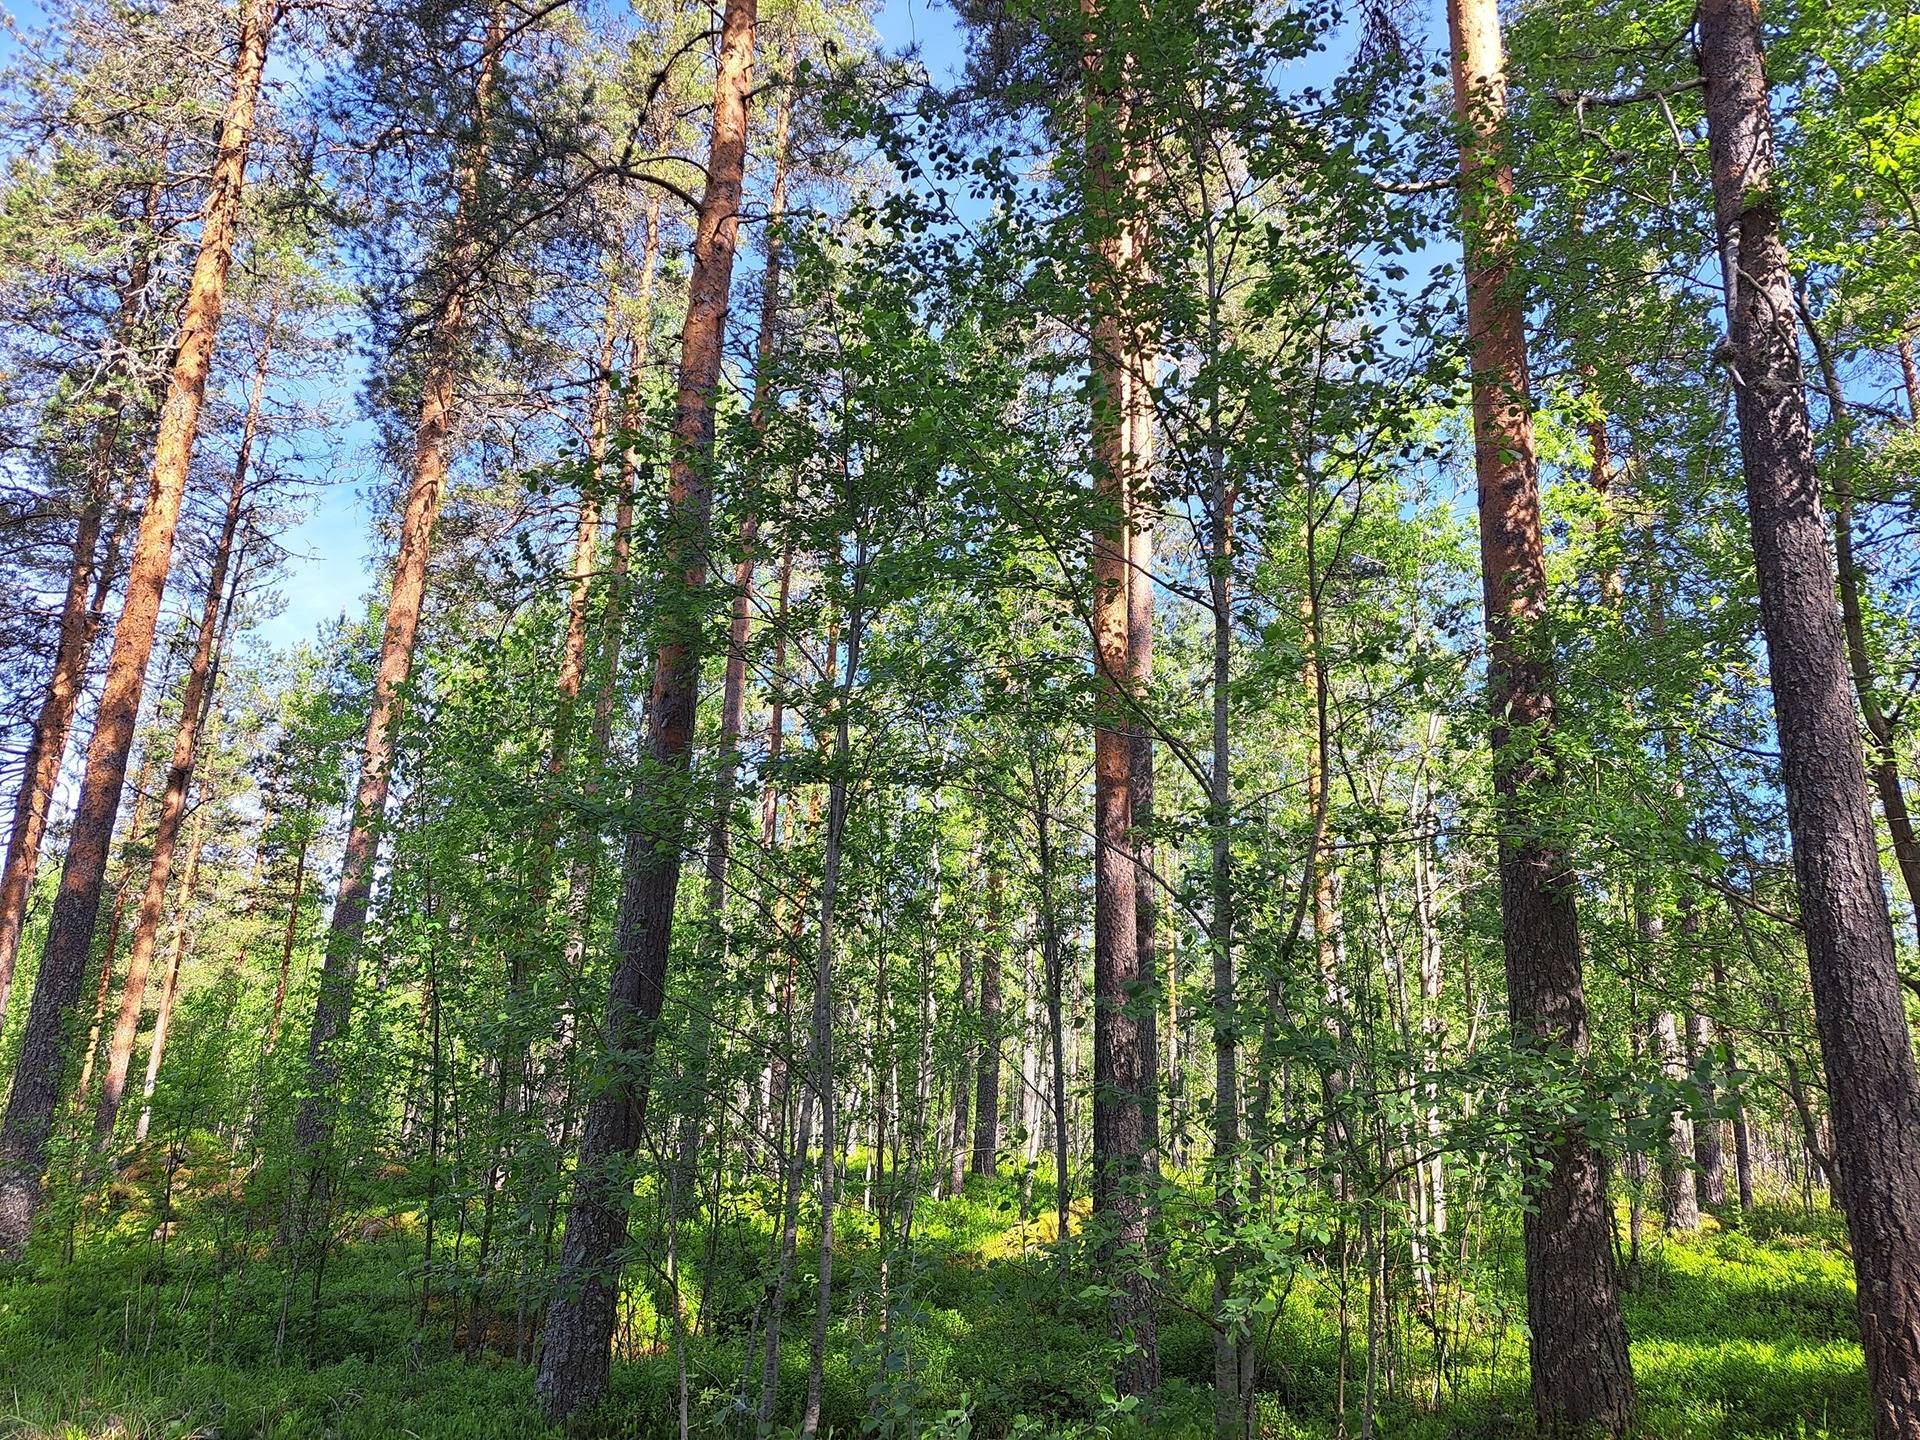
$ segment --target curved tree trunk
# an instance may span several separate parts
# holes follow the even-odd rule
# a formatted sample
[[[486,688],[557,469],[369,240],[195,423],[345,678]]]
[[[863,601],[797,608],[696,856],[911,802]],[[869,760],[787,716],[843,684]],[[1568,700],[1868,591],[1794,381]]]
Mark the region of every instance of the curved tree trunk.
[[[46,1144],[64,1073],[66,1021],[81,988],[97,920],[109,849],[199,424],[240,214],[241,198],[270,35],[279,10],[275,0],[248,0],[241,17],[238,44],[200,236],[155,446],[148,496],[129,570],[125,596],[83,776],[66,859],[0,1140],[0,1255],[16,1254],[25,1243],[39,1203]]]
[[[1730,265],[1727,354],[1732,370],[1760,597],[1818,1031],[1828,1078],[1843,1201],[1852,1240],[1862,1338],[1880,1440],[1920,1436],[1920,1086],[1899,982],[1871,812],[1861,779],[1864,768],[1805,396],[1788,261],[1772,186],[1773,144],[1757,0],[1701,0],[1699,23],[1717,221]]]

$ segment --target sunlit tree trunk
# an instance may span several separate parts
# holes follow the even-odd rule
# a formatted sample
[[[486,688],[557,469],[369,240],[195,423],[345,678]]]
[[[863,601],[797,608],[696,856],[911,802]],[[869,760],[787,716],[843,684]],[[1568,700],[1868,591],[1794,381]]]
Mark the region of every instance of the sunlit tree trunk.
[[[121,1106],[164,910],[200,743],[201,730],[216,687],[223,605],[229,607],[228,582],[247,499],[252,453],[258,434],[267,380],[273,321],[271,315],[253,374],[236,462],[219,533],[215,539],[200,620],[180,696],[181,712],[157,814],[147,877],[131,936],[127,972],[108,1049],[94,1125],[95,1144],[109,1141]]]
[[[143,751],[141,764],[133,783],[134,802],[120,844],[120,863],[99,964],[93,1011],[81,1055],[81,1062],[73,1096],[76,1110],[85,1108],[98,1060],[124,924],[126,907],[137,868],[136,857],[142,842],[153,760],[150,748]]]
[[[1144,520],[1139,425],[1146,404],[1134,395],[1142,355],[1127,311],[1136,274],[1131,98],[1125,93],[1132,67],[1101,32],[1109,23],[1096,0],[1084,0],[1088,25],[1083,92],[1093,309],[1091,446],[1095,488],[1106,513],[1092,541],[1091,627],[1098,689],[1094,717],[1094,981],[1093,1204],[1107,1237],[1106,1260],[1113,1274],[1112,1330],[1123,1347],[1115,1384],[1119,1394],[1146,1395],[1159,1383],[1158,1342],[1148,1273],[1154,1130],[1155,1005],[1148,957],[1141,954],[1140,863],[1134,836],[1141,737],[1136,679],[1151,648],[1145,636],[1134,640],[1134,561],[1148,553],[1144,536],[1136,549],[1135,522]]]
[[[741,522],[732,582],[728,638],[722,685],[721,725],[705,857],[703,972],[709,983],[700,987],[703,994],[715,994],[724,976],[726,947],[725,912],[731,854],[731,829],[738,782],[739,746],[745,720],[748,649],[758,528],[758,516],[750,511]],[[773,173],[767,212],[767,254],[761,278],[761,306],[750,422],[757,433],[765,433],[769,406],[775,402],[771,384],[779,319],[783,261],[780,239],[788,179],[787,154],[793,107],[793,86],[790,82],[781,87],[772,140]],[[684,1202],[703,1125],[711,1046],[712,1018],[704,1000],[693,1006],[688,1044],[687,1111],[681,1118],[673,1180],[676,1209]],[[790,41],[782,64],[790,72],[795,52]]]
[[[644,1126],[684,842],[681,806],[656,806],[673,814],[627,837],[622,901],[616,928],[617,959],[604,1018],[604,1039],[613,1074],[588,1109],[561,1255],[558,1290],[547,1312],[546,1342],[536,1386],[548,1417],[562,1417],[606,1393],[619,1262],[627,1231],[625,1167],[637,1147]],[[688,768],[693,744],[702,623],[699,595],[705,584],[711,519],[715,410],[742,195],[757,10],[755,0],[727,0],[723,23],[705,193],[698,219],[682,346],[663,567],[685,592],[664,602],[649,710],[648,760],[663,785],[673,785]]]
[[[200,233],[157,434],[147,499],[128,573],[125,595],[87,757],[62,876],[0,1138],[0,1255],[16,1254],[25,1243],[41,1199],[45,1149],[63,1077],[68,1015],[81,990],[97,919],[108,854],[194,448],[227,282],[270,34],[279,11],[275,0],[247,0],[240,19],[238,41]]]
[[[1541,630],[1547,598],[1523,311],[1512,266],[1512,181],[1502,144],[1506,84],[1499,17],[1495,0],[1448,0],[1453,88],[1461,139],[1460,175],[1484,595],[1489,644],[1489,697],[1494,716],[1495,785],[1501,812],[1499,867],[1510,1020],[1517,1049],[1583,1066],[1589,1041],[1572,878],[1565,855],[1531,820],[1558,782],[1550,749],[1553,705]],[[1530,1202],[1524,1222],[1532,1397],[1538,1422],[1549,1433],[1590,1428],[1618,1435],[1633,1421],[1634,1389],[1615,1273],[1604,1161],[1577,1118],[1556,1119],[1543,1172],[1530,1178]]]
[[[104,521],[120,489],[114,471],[126,417],[126,356],[147,312],[160,190],[157,178],[146,190],[142,243],[119,291],[117,313],[103,359],[105,393],[102,413],[95,424],[91,454],[74,539],[52,669],[23,759],[21,781],[14,800],[4,870],[0,870],[0,1031],[4,1031],[21,936],[55,786],[64,761],[89,661],[116,575],[121,526],[105,532]]]
[[[1761,606],[1817,1025],[1828,1076],[1843,1201],[1852,1241],[1862,1339],[1879,1440],[1920,1437],[1920,1088],[1899,980],[1870,807],[1860,779],[1864,769],[1802,375],[1789,266],[1773,189],[1773,142],[1757,0],[1702,0],[1698,17],[1717,223],[1730,253],[1727,359],[1733,379]]]

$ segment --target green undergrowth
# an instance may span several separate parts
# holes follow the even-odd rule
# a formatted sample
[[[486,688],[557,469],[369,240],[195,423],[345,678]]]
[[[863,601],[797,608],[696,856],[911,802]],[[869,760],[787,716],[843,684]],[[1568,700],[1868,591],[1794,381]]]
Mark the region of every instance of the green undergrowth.
[[[319,1274],[292,1278],[267,1223],[236,1226],[233,1210],[189,1203],[169,1231],[131,1202],[112,1217],[39,1238],[26,1260],[0,1273],[0,1437],[75,1437],[314,1437],[470,1440],[553,1435],[534,1408],[531,1367],[515,1358],[509,1307],[477,1301],[441,1259],[422,1325],[423,1238],[416,1208],[351,1228]],[[1113,1362],[1096,1268],[1080,1253],[1063,1275],[1050,1214],[1022,1226],[1011,1181],[920,1206],[911,1254],[895,1253],[885,1269],[885,1328],[876,1222],[850,1205],[836,1255],[836,1310],[825,1385],[825,1424],[835,1436],[1197,1438],[1209,1435],[1212,1346],[1204,1275],[1173,1273],[1159,1317],[1164,1384],[1150,1404],[1135,1407],[1106,1393]],[[1687,1241],[1649,1241],[1625,1297],[1646,1436],[1664,1440],[1838,1440],[1871,1434],[1844,1240],[1832,1213],[1771,1207]],[[1441,1284],[1433,1305],[1395,1305],[1376,1349],[1374,1433],[1384,1440],[1527,1436],[1524,1331],[1517,1264],[1509,1238],[1481,1249]],[[610,1402],[573,1428],[583,1438],[677,1435],[678,1355],[684,1355],[693,1435],[752,1434],[737,1408],[769,1236],[767,1217],[745,1202],[688,1245],[686,1291],[707,1304],[703,1326],[677,1354],[656,1279],[640,1274],[627,1298]],[[1260,1330],[1259,1434],[1281,1440],[1359,1436],[1367,1373],[1364,1280],[1349,1280],[1344,1347],[1336,1271],[1318,1254],[1275,1288]],[[809,1237],[803,1237],[780,1364],[781,1416],[796,1417],[805,1390],[814,1270]]]

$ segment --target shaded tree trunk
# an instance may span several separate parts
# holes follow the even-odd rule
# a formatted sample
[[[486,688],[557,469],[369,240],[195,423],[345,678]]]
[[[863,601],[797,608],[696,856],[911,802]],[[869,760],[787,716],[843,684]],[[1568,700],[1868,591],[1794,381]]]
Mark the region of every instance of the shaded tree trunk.
[[[962,1038],[953,1080],[953,1111],[951,1119],[949,1190],[957,1195],[963,1188],[971,1154],[970,1125],[975,1070],[973,1046]],[[960,945],[956,1019],[961,1035],[967,1038],[974,1023],[975,1005],[973,993],[974,957],[972,944],[964,942]]]
[[[1845,649],[1855,695],[1870,744],[1868,770],[1885,820],[1895,860],[1916,924],[1920,928],[1920,847],[1905,795],[1894,717],[1882,706],[1867,637],[1862,595],[1866,577],[1854,548],[1852,423],[1834,356],[1803,300],[1798,307],[1813,347],[1836,441],[1831,457],[1832,527]]]
[[[986,937],[979,961],[980,1017],[980,1049],[977,1061],[974,1107],[974,1131],[971,1170],[974,1175],[989,1179],[996,1175],[1000,1140],[1000,1083],[1002,1066],[1003,1022],[1002,971],[1005,918],[1003,906],[1004,878],[998,854],[988,854]]]
[[[865,618],[862,610],[865,573],[864,536],[857,547],[852,578],[843,681],[834,705],[835,718],[821,884],[811,1044],[810,1068],[821,1114],[820,1223],[817,1290],[806,1399],[799,1431],[804,1440],[812,1440],[819,1430],[828,1329],[830,1325],[834,1250],[834,1217],[839,1163],[835,1090],[832,976],[836,939],[837,906],[847,814],[851,700],[859,669]],[[829,642],[826,680],[833,689],[836,646]]]
[[[601,793],[601,771],[609,748],[627,627],[636,482],[640,458],[631,446],[622,449],[614,517],[608,593],[601,616],[596,688],[582,788],[589,796]],[[593,889],[601,857],[598,831],[579,837],[578,851],[568,869],[564,950],[565,996],[555,1029],[553,1062],[547,1080],[549,1110],[556,1113],[559,1148],[564,1151],[574,1118],[570,1097],[582,975],[585,960]],[[656,197],[647,211],[634,332],[629,338],[628,369],[636,374],[649,357],[653,295],[660,247],[660,200]],[[622,422],[628,431],[638,425],[638,403],[630,389]]]
[[[1717,224],[1737,263],[1728,269],[1729,319],[1726,357],[1732,370],[1760,598],[1816,1017],[1829,1085],[1844,1204],[1852,1240],[1862,1338],[1879,1440],[1920,1436],[1920,1089],[1900,986],[1870,807],[1860,781],[1864,760],[1852,701],[1801,368],[1788,261],[1773,191],[1773,145],[1757,0],[1703,0],[1698,15]]]
[[[134,1138],[137,1144],[146,1141],[151,1127],[153,1099],[166,1052],[179,992],[179,981],[189,935],[189,915],[197,887],[205,832],[205,799],[201,808],[195,813],[181,885],[180,910],[176,923],[169,961],[157,1009],[142,1087],[142,1108],[136,1124]]]
[[[246,0],[195,261],[185,301],[166,398],[160,417],[149,487],[80,790],[69,845],[0,1139],[0,1255],[16,1254],[24,1246],[42,1197],[41,1176],[52,1119],[63,1078],[68,1015],[81,989],[95,929],[111,840],[193,453],[224,298],[270,35],[279,10],[274,0]]]
[[[1209,579],[1212,627],[1212,747],[1208,800],[1212,1026],[1215,1078],[1213,1121],[1213,1188],[1222,1236],[1213,1267],[1211,1297],[1214,1320],[1214,1433],[1217,1440],[1236,1440],[1246,1434],[1252,1374],[1251,1339],[1227,1313],[1237,1281],[1240,1218],[1239,1017],[1235,969],[1235,912],[1232,880],[1231,671],[1233,608],[1233,520],[1236,497],[1219,454],[1211,455],[1209,509],[1212,527]]]
[[[503,10],[492,7],[476,73],[470,133],[461,146],[457,165],[451,282],[441,298],[430,338],[409,486],[404,506],[360,764],[309,1038],[307,1091],[293,1129],[310,1191],[300,1202],[307,1210],[324,1209],[325,1169],[320,1152],[331,1142],[337,1061],[334,1051],[349,1022],[370,905],[404,690],[409,679],[424,602],[432,539],[448,473],[450,436],[455,417],[459,354],[477,278],[476,198],[489,153],[488,126],[500,58],[506,42]]]
[[[1453,89],[1461,136],[1460,189],[1466,264],[1475,444],[1497,800],[1500,808],[1499,874],[1510,1018],[1515,1046],[1583,1067],[1589,1042],[1573,887],[1564,854],[1528,820],[1558,783],[1549,749],[1553,705],[1541,631],[1547,598],[1523,313],[1512,269],[1512,181],[1501,139],[1505,108],[1505,76],[1498,10],[1494,0],[1448,0]],[[1633,1420],[1634,1390],[1619,1299],[1603,1158],[1574,1117],[1556,1117],[1547,1136],[1544,1171],[1528,1178],[1531,1202],[1524,1223],[1532,1398],[1538,1422],[1548,1433],[1592,1429],[1619,1435]]]
[[[560,1255],[558,1288],[548,1311],[537,1389],[546,1415],[557,1420],[606,1393],[619,1262],[627,1231],[625,1168],[643,1133],[684,843],[682,806],[669,803],[649,807],[663,813],[649,829],[636,828],[627,836],[623,892],[616,930],[617,959],[604,1018],[604,1042],[613,1073],[590,1105],[580,1145],[575,1187]],[[649,715],[648,760],[663,786],[673,787],[689,766],[694,734],[706,561],[711,525],[714,424],[726,315],[731,290],[743,180],[757,10],[755,0],[728,0],[724,15],[705,192],[698,220],[684,327],[664,554],[667,568],[685,587],[661,614]]]
[[[1743,1093],[1735,1077],[1739,1074],[1739,1061],[1729,1036],[1727,1043],[1727,1061],[1733,1101],[1733,1129],[1735,1148],[1736,1192],[1740,1208],[1744,1213],[1754,1208],[1754,1161],[1748,1117]],[[1712,977],[1716,997],[1722,1013],[1726,1013],[1729,1000],[1727,974],[1724,960],[1716,950],[1712,960]]]

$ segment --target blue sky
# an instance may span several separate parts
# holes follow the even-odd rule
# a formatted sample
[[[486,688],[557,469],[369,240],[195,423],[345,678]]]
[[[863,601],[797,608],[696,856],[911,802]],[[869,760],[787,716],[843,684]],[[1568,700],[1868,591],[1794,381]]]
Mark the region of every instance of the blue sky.
[[[328,461],[308,471],[316,483],[306,516],[278,537],[290,556],[276,588],[283,602],[279,613],[260,627],[257,638],[277,648],[310,638],[343,611],[358,611],[371,581],[375,517],[370,502],[379,477],[369,472],[365,424],[349,424],[335,445],[328,447]],[[884,45],[895,50],[918,44],[923,59],[936,79],[950,78],[965,57],[953,10],[932,0],[886,0],[875,21]],[[328,397],[328,407],[352,406],[351,387],[359,382],[357,365],[347,393]],[[29,11],[14,10],[24,25]],[[337,472],[331,463],[338,461],[346,468]],[[12,53],[10,40],[1,54]]]

